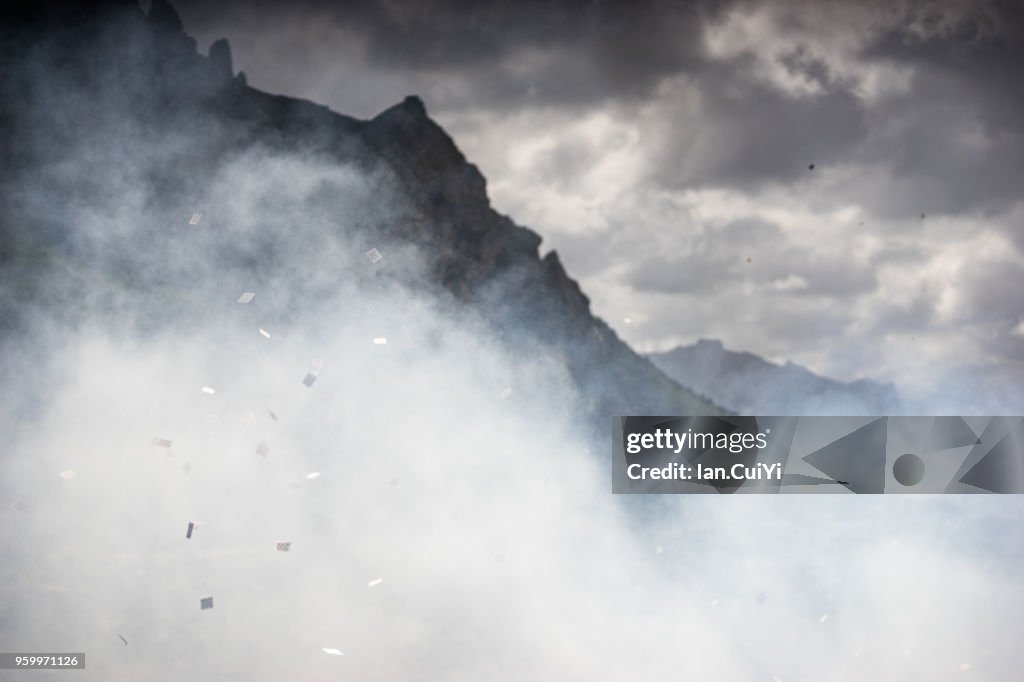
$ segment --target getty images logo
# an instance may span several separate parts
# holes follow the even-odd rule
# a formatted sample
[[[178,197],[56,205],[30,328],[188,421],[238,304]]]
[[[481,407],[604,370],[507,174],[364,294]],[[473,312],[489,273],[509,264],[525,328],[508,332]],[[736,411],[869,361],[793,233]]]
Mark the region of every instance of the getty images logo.
[[[735,454],[755,447],[761,449],[767,447],[767,435],[771,431],[768,429],[763,433],[719,433],[695,432],[691,429],[681,433],[665,428],[646,433],[628,433],[626,443],[626,451],[631,454],[637,454],[647,449],[673,449],[677,454],[684,449],[713,450],[726,450]]]

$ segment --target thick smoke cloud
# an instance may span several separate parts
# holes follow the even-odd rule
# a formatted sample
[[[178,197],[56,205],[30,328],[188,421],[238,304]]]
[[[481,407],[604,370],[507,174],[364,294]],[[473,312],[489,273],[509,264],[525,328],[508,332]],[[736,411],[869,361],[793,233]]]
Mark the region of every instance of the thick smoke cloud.
[[[424,280],[424,254],[385,236],[408,203],[384,168],[337,164],[311,153],[254,148],[227,157],[202,154],[222,133],[196,127],[186,138],[137,125],[118,102],[85,97],[60,114],[95,131],[81,147],[43,138],[22,142],[54,163],[4,186],[16,216],[71,230],[68,244],[37,240],[39,266],[14,271],[3,300],[19,327],[5,338],[3,369],[0,537],[0,650],[87,651],[87,680],[362,679],[566,679],[879,680],[1012,679],[1022,664],[1014,628],[1024,600],[1019,582],[1021,501],[1008,497],[855,499],[821,497],[622,499],[611,496],[606,452],[586,452],[588,440],[565,416],[579,399],[558,360],[507,349],[470,310],[462,309]],[[22,106],[39,115],[67,83],[45,65],[25,75],[38,87]],[[193,180],[185,192],[168,190],[169,167]],[[374,265],[363,254],[373,247],[384,257]],[[213,596],[213,610],[200,610],[200,599]]]

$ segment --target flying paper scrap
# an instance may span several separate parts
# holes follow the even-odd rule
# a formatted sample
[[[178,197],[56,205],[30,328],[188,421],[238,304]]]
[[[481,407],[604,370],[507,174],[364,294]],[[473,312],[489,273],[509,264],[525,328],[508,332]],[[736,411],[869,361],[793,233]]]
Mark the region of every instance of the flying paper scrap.
[[[373,248],[365,254],[371,263],[375,264],[381,260],[382,256],[380,252],[375,248]]]
[[[190,539],[192,536],[193,531],[195,526],[193,522],[189,522],[188,525],[186,535],[186,539]]]
[[[264,337],[268,339],[272,338],[271,337],[270,333],[265,330],[261,328],[259,328],[259,333]]]
[[[507,387],[501,391],[500,397],[503,399],[506,399],[513,394],[513,390],[511,387]]]
[[[197,212],[193,214],[189,221],[189,225],[198,225],[202,217],[202,213]]]
[[[382,583],[383,582],[383,578],[379,578],[372,580],[368,583],[368,587],[371,588]]]
[[[342,656],[343,654],[341,651],[335,648],[324,648],[322,649],[325,653],[333,655]]]
[[[373,339],[373,343],[377,345],[386,345],[388,340],[384,337],[377,337]]]
[[[248,411],[241,415],[240,420],[243,424],[247,426],[252,424],[255,420],[255,416],[252,412]]]
[[[320,476],[320,472],[312,472],[308,474],[307,473],[306,479],[309,480],[313,480],[319,477]]]
[[[269,452],[269,448],[266,442],[260,442],[257,447],[255,451],[258,455],[262,457],[266,457]]]
[[[204,386],[201,388],[201,392],[207,395],[213,395],[217,392],[216,391],[215,389],[209,386]]]
[[[268,415],[275,421],[279,421],[279,420],[276,414],[272,411],[268,411]]]
[[[255,297],[255,293],[251,292],[244,292],[239,298],[236,302],[243,304],[247,304],[251,302]]]
[[[290,549],[291,542],[280,542],[276,544],[277,551],[288,552]]]
[[[308,387],[310,387],[316,382],[317,376],[311,373],[307,373],[305,377],[302,382],[304,384]]]
[[[58,474],[65,480],[69,480],[74,478],[78,475],[72,470],[66,470]]]
[[[159,438],[154,438],[152,442],[154,446],[165,448],[170,448],[172,445],[172,441],[167,439]]]
[[[201,598],[201,610],[213,609],[213,597]]]

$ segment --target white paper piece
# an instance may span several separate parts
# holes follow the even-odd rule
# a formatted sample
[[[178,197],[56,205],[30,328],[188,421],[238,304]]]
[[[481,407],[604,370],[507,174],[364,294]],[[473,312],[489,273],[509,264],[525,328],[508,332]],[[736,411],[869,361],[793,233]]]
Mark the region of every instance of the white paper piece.
[[[264,338],[270,339],[271,337],[270,333],[265,330],[261,328],[260,327],[259,332]]]
[[[199,212],[195,212],[192,216],[189,221],[189,225],[198,225],[200,222],[203,214]]]
[[[64,470],[66,471],[60,472],[59,476],[65,480],[69,480],[74,478],[78,475],[72,470]]]
[[[378,262],[382,259],[382,254],[375,248],[373,248],[367,252],[366,251],[366,255],[372,264],[376,264]]]
[[[160,438],[154,438],[152,442],[154,446],[165,448],[170,448],[172,445],[172,441],[168,439]]]
[[[245,292],[238,298],[237,302],[241,304],[248,304],[253,300],[255,296],[255,292]]]
[[[215,389],[209,386],[204,386],[201,388],[201,392],[207,395],[213,395],[217,392],[216,391]]]
[[[328,654],[340,656],[345,655],[341,651],[335,648],[322,648],[323,651]]]
[[[319,477],[320,476],[320,472],[312,472],[308,474],[307,473],[306,478],[308,480],[313,480]]]
[[[961,663],[959,667],[961,671],[965,671],[970,670],[971,666],[969,662],[963,662],[965,663]]]
[[[824,613],[819,619],[819,623],[825,623],[830,615],[828,613]]]
[[[240,417],[240,421],[247,426],[252,424],[255,420],[255,415],[251,412],[246,412]]]
[[[368,583],[368,587],[371,588],[382,583],[383,582],[383,578],[379,578],[372,580]]]
[[[373,339],[373,343],[376,345],[386,345],[388,340],[384,337],[378,337]]]
[[[502,390],[500,396],[502,399],[506,399],[512,395],[513,391],[513,389],[509,386]]]

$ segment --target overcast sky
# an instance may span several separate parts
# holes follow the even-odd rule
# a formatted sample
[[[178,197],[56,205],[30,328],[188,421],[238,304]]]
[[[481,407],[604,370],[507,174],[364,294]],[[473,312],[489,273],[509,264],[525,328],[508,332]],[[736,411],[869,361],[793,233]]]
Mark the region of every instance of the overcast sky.
[[[222,35],[232,44],[235,65],[256,88],[314,100],[346,114],[368,118],[414,92],[487,178],[494,207],[544,236],[543,250],[555,248],[591,299],[595,310],[640,351],[663,350],[704,337],[843,379],[863,377],[894,381],[908,398],[925,398],[932,412],[1024,412],[1024,202],[1024,117],[1022,13],[1008,4],[950,0],[938,2],[645,2],[396,2],[199,3],[183,0],[175,4],[202,51]]]

